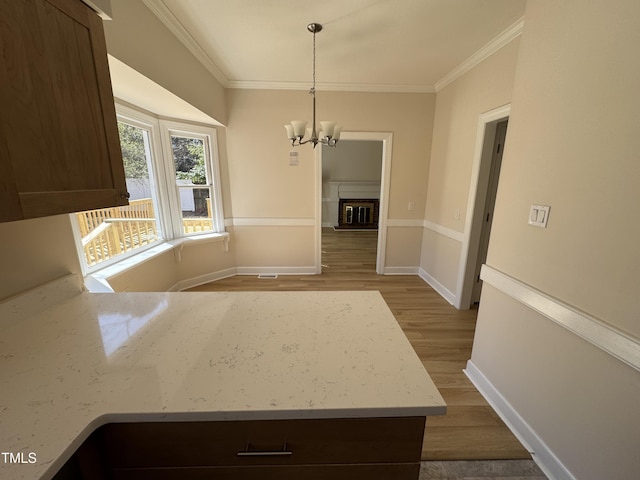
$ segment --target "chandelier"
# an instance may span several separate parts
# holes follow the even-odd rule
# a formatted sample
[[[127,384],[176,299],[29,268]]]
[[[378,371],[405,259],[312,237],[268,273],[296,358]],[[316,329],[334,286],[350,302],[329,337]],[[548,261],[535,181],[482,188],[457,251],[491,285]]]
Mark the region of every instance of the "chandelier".
[[[334,148],[339,139],[342,126],[336,125],[336,122],[330,121],[320,121],[320,130],[317,130],[316,119],[316,39],[315,41],[316,34],[322,30],[322,25],[318,23],[311,23],[307,26],[307,30],[313,34],[313,67],[312,86],[308,93],[312,95],[313,115],[311,129],[306,129],[307,122],[302,120],[294,120],[284,126],[287,132],[288,137],[291,142],[292,146],[302,145],[308,143],[312,143],[314,148],[320,143]],[[306,132],[310,137],[303,141]]]

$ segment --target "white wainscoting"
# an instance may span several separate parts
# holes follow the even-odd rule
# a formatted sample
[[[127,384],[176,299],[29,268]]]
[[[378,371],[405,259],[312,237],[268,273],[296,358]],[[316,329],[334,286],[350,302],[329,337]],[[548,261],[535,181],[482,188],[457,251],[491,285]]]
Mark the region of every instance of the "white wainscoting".
[[[441,283],[422,268],[419,268],[418,275],[428,284],[439,294],[452,305],[454,305],[456,299],[456,295],[448,289]]]
[[[455,306],[458,296],[460,292],[453,292],[446,287],[429,272],[420,267],[419,272],[419,276],[451,304]],[[453,240],[462,244],[464,240],[464,233],[449,228],[428,220],[424,220],[422,223],[422,227]]]
[[[576,480],[546,444],[478,368],[470,359],[464,372],[477,389],[493,408],[512,432],[529,452],[536,463],[550,480]]]
[[[167,291],[173,292],[177,292],[201,285],[233,276],[237,274],[237,268],[230,268],[226,269],[191,278],[179,282]]]
[[[637,370],[640,370],[640,342],[636,339],[596,318],[556,299],[502,272],[487,265],[483,265],[481,272],[481,279],[502,292],[560,325],[616,358]]]
[[[463,244],[464,238],[464,232],[460,232],[430,221],[424,220],[423,227],[445,236],[449,238],[457,241]]]

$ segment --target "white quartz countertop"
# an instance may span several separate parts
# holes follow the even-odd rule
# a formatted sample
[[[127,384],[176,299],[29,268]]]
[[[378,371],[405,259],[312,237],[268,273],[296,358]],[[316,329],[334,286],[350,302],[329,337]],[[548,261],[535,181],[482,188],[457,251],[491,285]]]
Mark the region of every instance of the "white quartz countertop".
[[[88,293],[84,292],[19,320],[0,319],[0,452],[22,453],[24,463],[11,463],[0,457],[0,478],[22,479],[50,479],[94,429],[108,422],[270,419],[434,415],[445,414],[446,405],[379,292],[147,293]]]

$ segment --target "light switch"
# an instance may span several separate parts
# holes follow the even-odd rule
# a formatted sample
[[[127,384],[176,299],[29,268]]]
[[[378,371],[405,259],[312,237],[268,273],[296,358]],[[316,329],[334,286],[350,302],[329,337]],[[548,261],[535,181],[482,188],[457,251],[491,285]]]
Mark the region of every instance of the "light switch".
[[[290,151],[289,154],[289,166],[298,166],[299,164],[298,151]]]
[[[528,224],[534,226],[543,228],[547,227],[548,218],[550,209],[550,206],[540,205],[531,205],[529,219]]]

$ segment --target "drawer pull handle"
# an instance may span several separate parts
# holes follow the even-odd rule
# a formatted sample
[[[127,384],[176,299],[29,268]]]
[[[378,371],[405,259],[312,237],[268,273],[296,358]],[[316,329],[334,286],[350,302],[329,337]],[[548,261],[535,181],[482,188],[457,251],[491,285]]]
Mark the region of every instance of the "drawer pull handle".
[[[258,451],[249,449],[251,444],[247,443],[244,451],[237,452],[237,456],[247,457],[252,456],[288,456],[293,454],[292,450],[287,450],[287,445],[285,441],[281,450]]]

